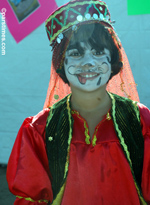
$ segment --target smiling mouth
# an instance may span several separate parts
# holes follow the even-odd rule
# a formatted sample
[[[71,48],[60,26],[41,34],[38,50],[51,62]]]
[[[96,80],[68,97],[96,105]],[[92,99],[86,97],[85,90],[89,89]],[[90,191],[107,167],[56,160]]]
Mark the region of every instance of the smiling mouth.
[[[95,74],[89,73],[81,73],[83,74],[78,74],[76,75],[80,83],[84,85],[85,84],[87,80],[92,80],[98,77],[100,74],[94,73]]]

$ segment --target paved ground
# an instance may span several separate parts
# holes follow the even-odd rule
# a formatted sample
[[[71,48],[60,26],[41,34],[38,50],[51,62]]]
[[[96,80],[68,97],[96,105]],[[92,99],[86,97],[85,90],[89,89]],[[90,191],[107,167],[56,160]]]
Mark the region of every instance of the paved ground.
[[[15,196],[12,195],[9,191],[6,179],[6,168],[8,168],[4,165],[0,165],[0,205],[13,205],[14,199],[15,201]]]

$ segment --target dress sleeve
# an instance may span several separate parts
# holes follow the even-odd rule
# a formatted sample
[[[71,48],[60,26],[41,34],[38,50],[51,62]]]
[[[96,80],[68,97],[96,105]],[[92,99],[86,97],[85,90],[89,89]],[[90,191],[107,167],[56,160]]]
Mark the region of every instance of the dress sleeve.
[[[143,196],[147,203],[150,205],[150,110],[148,108],[141,104],[139,104],[140,113],[141,121],[142,131],[144,139],[144,157],[143,164],[142,181],[141,186],[142,188]]]
[[[50,109],[45,109],[37,115],[33,117],[26,118],[21,127],[19,131],[11,153],[8,164],[7,169],[7,179],[9,188],[12,193],[16,195],[16,199],[14,203],[16,205],[36,205],[40,204],[43,205],[48,204],[49,201],[52,201],[53,196],[52,191],[50,179],[51,178],[50,174],[45,142],[45,132],[46,120]]]

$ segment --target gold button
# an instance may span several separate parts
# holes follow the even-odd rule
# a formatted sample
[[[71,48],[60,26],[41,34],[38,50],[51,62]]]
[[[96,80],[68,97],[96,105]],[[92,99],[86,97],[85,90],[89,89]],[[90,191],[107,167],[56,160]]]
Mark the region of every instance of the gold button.
[[[50,141],[54,140],[52,139],[54,138],[50,136],[48,139]]]

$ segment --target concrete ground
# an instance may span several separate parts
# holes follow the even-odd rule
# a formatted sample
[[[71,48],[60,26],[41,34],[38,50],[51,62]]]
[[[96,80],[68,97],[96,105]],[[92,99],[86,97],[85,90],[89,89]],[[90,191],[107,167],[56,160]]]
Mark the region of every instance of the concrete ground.
[[[7,166],[5,165],[0,165],[0,205],[12,205],[14,204],[15,196],[10,193],[8,187],[6,179],[6,172]]]

